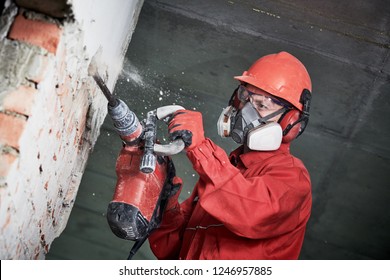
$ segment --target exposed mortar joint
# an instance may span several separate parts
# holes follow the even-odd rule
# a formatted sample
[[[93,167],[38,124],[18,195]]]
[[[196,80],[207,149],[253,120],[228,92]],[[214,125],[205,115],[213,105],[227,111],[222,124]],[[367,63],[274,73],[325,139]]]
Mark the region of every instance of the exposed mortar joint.
[[[18,6],[22,7],[29,10],[33,10],[40,13],[47,15],[60,21],[66,20],[75,21],[75,16],[72,7],[71,1],[67,0],[45,1],[46,2],[41,1],[21,0],[14,0]]]
[[[91,125],[92,117],[92,110],[91,112],[92,106],[92,102],[89,102],[86,114],[86,123],[85,127],[87,130],[91,130],[92,128],[92,123]]]
[[[0,177],[0,189],[3,188],[4,188],[4,189],[8,187],[8,183],[6,182],[6,178],[2,177]]]
[[[26,78],[27,81],[31,83],[32,87],[34,87],[34,89],[38,89],[38,83],[36,81]]]
[[[4,9],[4,10],[1,16],[0,17],[0,40],[3,40],[7,35],[9,29],[12,24],[13,20],[15,17],[18,11],[17,7],[12,3],[11,4],[11,5]]]
[[[28,115],[23,114],[11,111],[5,110],[0,110],[0,113],[14,117],[23,119],[27,121],[29,117]]]
[[[20,150],[16,148],[8,145],[2,145],[0,146],[1,154],[10,154],[15,156],[19,156]]]
[[[33,46],[26,43],[6,38],[0,42],[0,55],[3,59],[3,63],[0,75],[0,101],[1,99],[1,93],[7,92],[11,89],[16,89],[21,85],[30,85],[36,88],[36,84],[33,78],[37,76],[43,64],[41,58],[50,55],[46,50],[37,46]]]
[[[47,16],[47,15],[32,11],[31,10],[21,9],[20,13],[27,19],[32,20],[42,21],[52,23],[58,25],[56,26],[60,26],[63,24],[59,20],[52,17]]]

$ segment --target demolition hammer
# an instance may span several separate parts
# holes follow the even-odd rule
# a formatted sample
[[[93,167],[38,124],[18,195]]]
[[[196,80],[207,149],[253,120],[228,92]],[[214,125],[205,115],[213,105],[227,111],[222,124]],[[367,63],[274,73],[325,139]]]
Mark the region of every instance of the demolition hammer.
[[[174,166],[169,156],[179,153],[185,146],[183,140],[179,139],[167,144],[157,144],[157,121],[161,120],[167,123],[168,117],[176,111],[184,108],[177,105],[164,106],[148,112],[146,119],[141,122],[123,101],[112,94],[97,71],[97,64],[95,56],[89,65],[88,72],[96,82],[108,101],[108,114],[111,118],[115,129],[124,143],[117,160],[116,167],[117,180],[113,198],[107,209],[107,221],[113,233],[120,238],[135,241],[127,259],[131,259],[153,230],[159,226],[171,186],[168,182],[172,179],[168,173],[169,166]]]

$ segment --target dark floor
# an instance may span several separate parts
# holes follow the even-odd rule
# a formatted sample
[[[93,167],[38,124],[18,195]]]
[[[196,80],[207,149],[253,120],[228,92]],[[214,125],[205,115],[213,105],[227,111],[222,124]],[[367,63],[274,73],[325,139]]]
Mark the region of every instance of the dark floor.
[[[146,0],[128,50],[123,73],[118,81],[115,91],[141,119],[146,112],[157,107],[174,103],[203,112],[206,135],[228,151],[236,147],[232,142],[219,139],[216,130],[216,121],[236,85],[232,77],[242,73],[257,57],[285,50],[297,56],[307,67],[313,81],[313,98],[310,123],[304,135],[292,144],[292,152],[304,161],[311,174],[313,189],[313,209],[300,259],[390,259],[390,120],[387,113],[390,108],[390,64],[389,60],[390,5],[385,0],[327,1],[299,0],[295,1],[205,0],[189,1],[181,0]],[[121,145],[107,118],[96,146],[91,156],[68,224],[62,235],[53,243],[47,259],[125,259],[132,244],[118,238],[111,233],[105,218],[106,208],[113,194],[115,182],[115,161]],[[185,199],[198,178],[184,154],[173,157],[180,175],[184,180],[186,186],[180,198]],[[154,259],[146,243],[135,259]]]

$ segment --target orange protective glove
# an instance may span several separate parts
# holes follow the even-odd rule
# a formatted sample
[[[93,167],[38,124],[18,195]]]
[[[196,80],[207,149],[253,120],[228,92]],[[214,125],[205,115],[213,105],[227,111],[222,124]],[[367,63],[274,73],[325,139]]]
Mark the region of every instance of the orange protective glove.
[[[168,129],[170,137],[172,141],[180,138],[185,142],[186,150],[190,150],[202,143],[205,138],[203,126],[202,115],[200,112],[187,110],[179,110],[174,113],[168,125]]]

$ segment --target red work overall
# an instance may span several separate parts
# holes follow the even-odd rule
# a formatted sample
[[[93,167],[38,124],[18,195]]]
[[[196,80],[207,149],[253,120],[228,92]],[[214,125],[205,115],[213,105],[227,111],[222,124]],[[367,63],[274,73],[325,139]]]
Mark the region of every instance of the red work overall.
[[[187,152],[189,158],[195,170],[199,175],[199,179],[190,197],[180,204],[177,202],[175,207],[166,210],[160,228],[154,231],[148,239],[152,250],[158,259],[297,259],[302,246],[306,225],[311,212],[311,184],[308,172],[301,161],[290,154],[289,144],[284,144],[276,151],[267,152],[251,151],[241,155],[241,147],[233,152],[229,159],[225,152],[207,138],[202,144]]]

